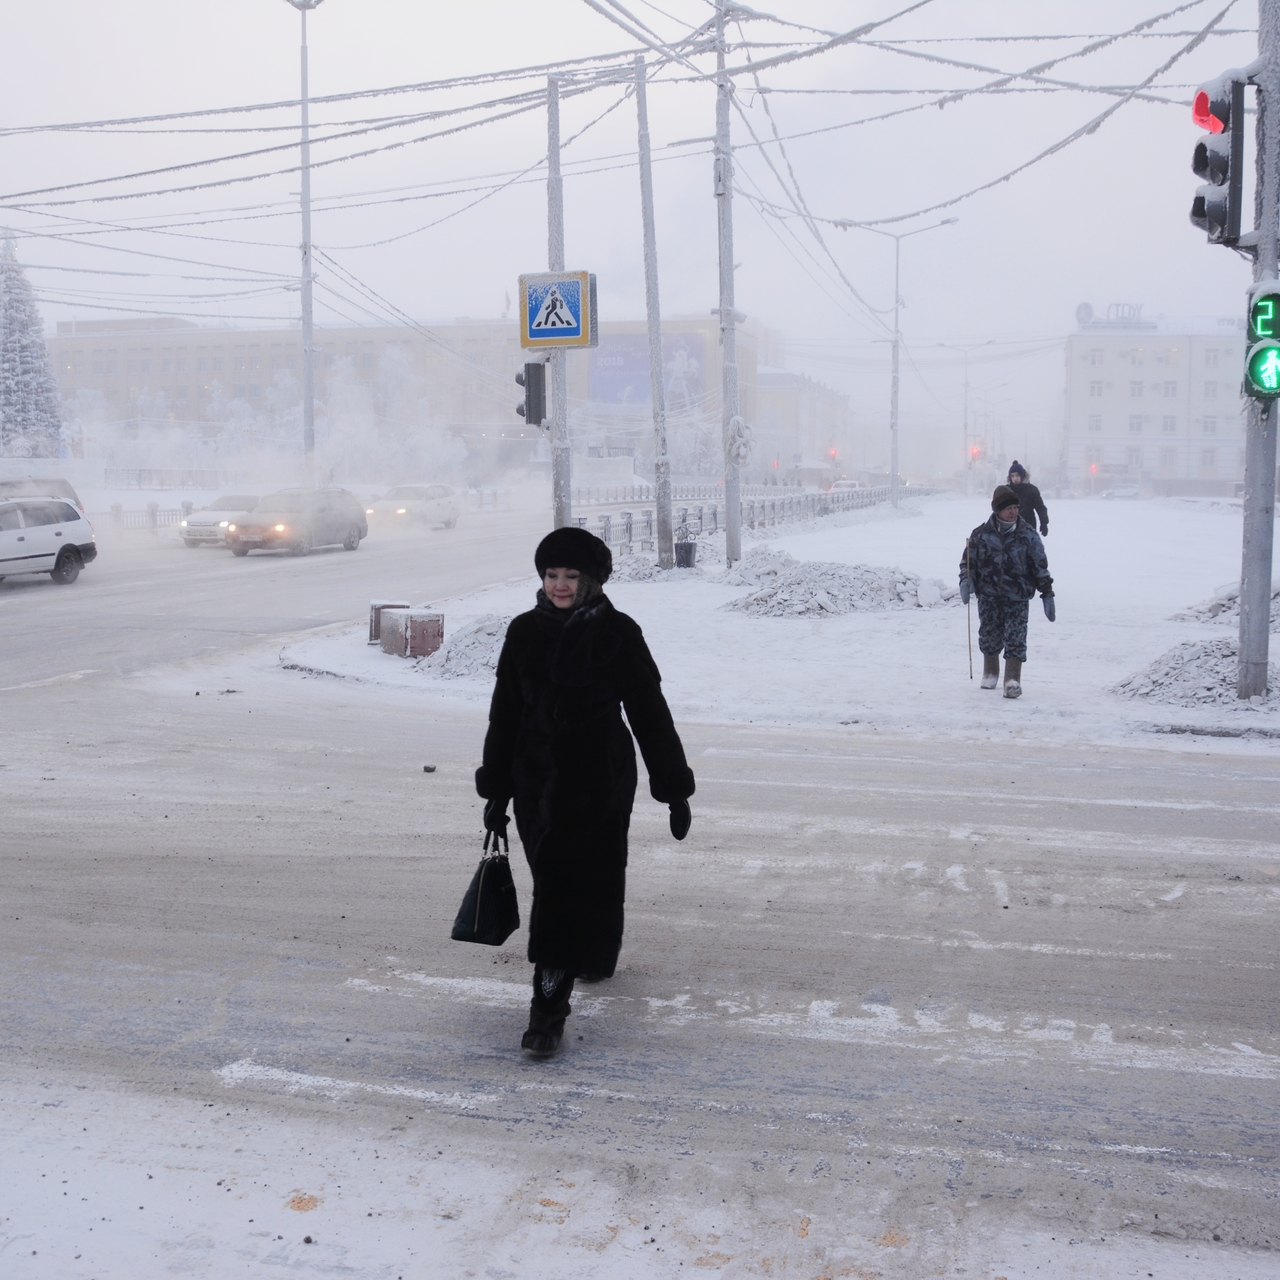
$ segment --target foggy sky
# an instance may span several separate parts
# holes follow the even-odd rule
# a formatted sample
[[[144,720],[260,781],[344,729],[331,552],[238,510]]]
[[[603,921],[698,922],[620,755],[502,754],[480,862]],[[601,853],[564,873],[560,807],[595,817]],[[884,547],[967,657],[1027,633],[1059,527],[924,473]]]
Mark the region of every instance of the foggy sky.
[[[903,334],[913,359],[903,363],[903,454],[909,468],[960,435],[961,365],[937,343],[1058,341],[1074,328],[1077,303],[1141,302],[1147,315],[1241,315],[1249,265],[1227,250],[1208,246],[1186,218],[1196,183],[1188,165],[1197,134],[1186,107],[1132,101],[1084,139],[989,192],[887,230],[909,230],[954,215],[961,222],[905,240],[902,249]],[[62,0],[10,8],[0,58],[5,128],[293,99],[297,95],[299,15],[282,0],[131,0],[127,6]],[[326,211],[337,198],[430,182],[447,185],[528,168],[545,153],[545,116],[539,111],[482,129],[316,170],[314,241],[396,306],[420,319],[500,315],[519,273],[546,267],[544,171],[434,228],[380,247],[361,247],[423,226],[459,208],[477,195],[412,199],[359,210]],[[252,284],[67,273],[49,266],[234,276],[250,270],[293,276],[298,264],[297,174],[202,192],[0,213],[0,222],[20,231],[75,230],[88,247],[47,239],[19,242],[46,320],[107,318],[114,306],[208,317],[296,317],[297,292],[167,303],[163,295],[234,293]],[[785,144],[808,207],[822,216],[868,220],[913,212],[999,176],[1092,119],[1116,99],[1093,92],[987,94]],[[635,41],[577,0],[471,0],[458,6],[407,0],[328,0],[308,18],[313,96],[521,66],[635,47]],[[888,421],[887,330],[851,298],[800,221],[779,224],[736,200],[738,309],[792,340],[788,363],[850,393],[863,422]],[[650,90],[663,313],[705,313],[717,303],[715,221],[709,145],[666,146],[713,132],[715,90],[708,84],[654,84]],[[909,48],[1014,72],[1175,7],[1174,0],[937,0],[869,38],[947,40]],[[286,133],[42,134],[0,137],[0,187],[6,193],[152,168],[291,140]],[[626,167],[566,178],[566,265],[598,273],[602,320],[644,315],[636,169]],[[1004,359],[1019,348],[999,344],[971,363],[973,412],[1001,422],[1007,447],[1047,469],[1062,416],[1061,350]],[[760,75],[769,89],[970,88],[996,77],[870,48],[846,48]],[[1044,74],[1085,84],[1135,85],[1189,41],[1187,37],[1130,39]],[[781,134],[794,134],[921,102],[926,98],[773,93],[768,100]],[[875,309],[892,307],[893,241],[864,230],[822,229],[846,276]],[[1191,85],[1256,56],[1254,35],[1211,37],[1155,82],[1171,99],[1190,99]],[[496,85],[315,107],[313,122],[350,121],[501,97],[518,86]],[[772,12],[834,32],[896,11],[906,0],[784,0]],[[565,151],[565,165],[635,153],[635,105],[628,99]],[[162,187],[291,165],[296,152],[102,188],[100,194]],[[711,15],[707,0],[661,0],[657,10],[639,0],[630,9],[668,39]],[[317,298],[317,323],[373,322],[353,308],[354,291],[319,260]],[[610,87],[565,103],[562,133],[566,139],[622,96]],[[786,203],[759,150],[739,152],[739,182],[775,202]],[[86,236],[82,217],[123,225],[227,219],[170,231]],[[1206,0],[1154,28],[1189,33],[1201,29],[1227,0]],[[737,81],[744,108],[762,139],[771,129],[749,76]],[[954,42],[953,37],[1054,33],[1077,38],[1012,43]],[[111,252],[108,244],[217,265],[199,269]],[[313,161],[391,139],[379,134],[314,149]],[[176,123],[176,127],[243,127],[266,117],[234,116]],[[752,40],[815,38],[783,27],[750,23]],[[1257,6],[1239,0],[1222,25],[1253,29]],[[269,117],[273,125],[297,123],[292,109]],[[751,141],[735,116],[734,144]],[[425,122],[394,137],[430,132]]]

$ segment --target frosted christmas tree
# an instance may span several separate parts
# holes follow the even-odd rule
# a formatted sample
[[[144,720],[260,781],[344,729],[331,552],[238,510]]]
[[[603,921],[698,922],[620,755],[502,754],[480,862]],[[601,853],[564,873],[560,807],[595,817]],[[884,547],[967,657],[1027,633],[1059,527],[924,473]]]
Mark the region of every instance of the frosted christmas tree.
[[[58,388],[53,374],[33,291],[17,259],[12,238],[5,238],[0,247],[0,457],[58,457],[60,451],[61,419]]]

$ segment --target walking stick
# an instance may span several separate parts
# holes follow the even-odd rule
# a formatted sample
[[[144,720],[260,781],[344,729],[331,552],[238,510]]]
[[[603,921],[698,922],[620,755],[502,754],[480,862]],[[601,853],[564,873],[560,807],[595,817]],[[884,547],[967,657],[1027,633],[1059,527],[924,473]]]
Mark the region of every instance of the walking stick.
[[[971,605],[973,590],[973,584],[971,571],[970,540],[966,538],[966,573],[969,584],[969,599],[966,603],[969,667],[970,680],[973,679],[972,631],[971,622]]]

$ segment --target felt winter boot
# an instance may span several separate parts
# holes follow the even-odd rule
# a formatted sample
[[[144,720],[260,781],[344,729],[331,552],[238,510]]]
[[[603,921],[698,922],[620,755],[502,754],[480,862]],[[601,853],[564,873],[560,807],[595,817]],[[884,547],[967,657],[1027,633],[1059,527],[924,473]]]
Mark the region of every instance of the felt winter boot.
[[[1020,681],[1022,661],[1018,659],[1006,658],[1005,664],[1004,693],[1005,698],[1018,698],[1022,692]]]
[[[572,1012],[569,999],[574,983],[574,976],[558,970],[551,970],[536,966],[534,973],[534,994],[531,1002],[529,1026],[522,1038],[521,1047],[532,1057],[540,1058],[552,1056],[560,1046],[566,1017]]]
[[[981,684],[981,689],[994,689],[998,683],[1000,670],[1000,659],[999,654],[984,654],[983,674]]]

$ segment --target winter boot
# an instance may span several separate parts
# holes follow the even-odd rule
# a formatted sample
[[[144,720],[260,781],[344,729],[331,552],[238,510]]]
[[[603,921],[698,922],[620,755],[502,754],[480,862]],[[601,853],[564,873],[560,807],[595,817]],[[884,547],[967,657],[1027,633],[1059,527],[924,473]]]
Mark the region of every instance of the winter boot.
[[[1000,665],[1000,658],[998,654],[983,654],[984,661],[983,674],[981,684],[981,689],[994,689],[999,681]]]
[[[559,1047],[563,1034],[565,1019],[571,1012],[569,997],[573,988],[574,976],[559,970],[549,970],[536,965],[534,973],[534,994],[531,1002],[529,1026],[522,1038],[521,1046],[531,1057],[542,1058],[552,1056]]]
[[[1018,698],[1022,692],[1020,681],[1022,661],[1018,659],[1006,658],[1005,663],[1004,694],[1005,698]]]

